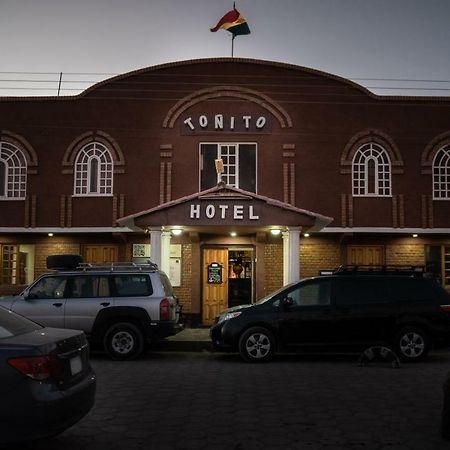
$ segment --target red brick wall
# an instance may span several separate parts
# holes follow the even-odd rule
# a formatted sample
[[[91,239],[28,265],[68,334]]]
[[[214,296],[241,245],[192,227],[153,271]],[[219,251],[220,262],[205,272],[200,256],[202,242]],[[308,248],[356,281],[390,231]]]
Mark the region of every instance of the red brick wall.
[[[283,244],[266,244],[264,250],[265,277],[265,281],[264,286],[266,295],[278,289],[283,286]]]

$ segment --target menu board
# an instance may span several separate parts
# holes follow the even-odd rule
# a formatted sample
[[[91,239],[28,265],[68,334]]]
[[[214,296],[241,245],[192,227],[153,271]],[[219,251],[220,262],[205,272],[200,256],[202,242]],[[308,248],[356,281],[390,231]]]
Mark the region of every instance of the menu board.
[[[222,282],[222,266],[218,263],[212,262],[214,263],[209,264],[208,267],[208,283],[213,284],[221,284]]]

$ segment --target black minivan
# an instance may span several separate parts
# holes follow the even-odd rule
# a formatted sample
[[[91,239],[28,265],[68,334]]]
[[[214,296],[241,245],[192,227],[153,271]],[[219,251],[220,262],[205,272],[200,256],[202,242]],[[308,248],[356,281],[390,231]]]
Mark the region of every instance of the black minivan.
[[[308,348],[325,348],[329,350],[352,346],[364,349],[371,346],[382,345],[389,347],[402,359],[408,361],[418,361],[426,356],[430,348],[450,344],[450,295],[436,281],[413,268],[372,268],[353,267],[337,269],[330,275],[311,278],[286,286],[253,304],[234,307],[222,312],[216,319],[210,330],[213,347],[220,350],[238,351],[245,361],[260,362],[269,360],[277,350],[298,350]]]

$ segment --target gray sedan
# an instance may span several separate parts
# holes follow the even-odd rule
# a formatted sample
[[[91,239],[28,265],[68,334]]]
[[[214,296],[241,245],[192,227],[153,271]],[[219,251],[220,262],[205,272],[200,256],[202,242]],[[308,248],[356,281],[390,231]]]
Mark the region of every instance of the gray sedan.
[[[87,414],[92,407],[95,399],[96,379],[88,360],[88,345],[84,334],[80,331],[43,327],[0,306],[0,444],[42,438],[58,434],[74,424]]]

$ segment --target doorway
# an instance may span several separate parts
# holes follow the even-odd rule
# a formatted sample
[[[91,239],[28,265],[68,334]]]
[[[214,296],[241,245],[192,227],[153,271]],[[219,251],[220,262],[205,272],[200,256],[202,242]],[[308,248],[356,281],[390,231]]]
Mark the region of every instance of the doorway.
[[[255,271],[254,256],[254,249],[251,247],[217,247],[203,249],[203,264],[202,273],[203,277],[202,288],[202,321],[203,325],[211,325],[218,314],[222,311],[230,307],[252,303],[254,300],[254,275]]]

